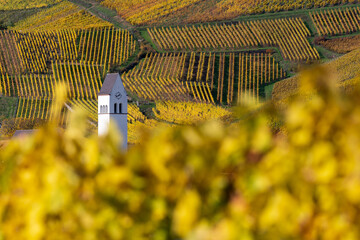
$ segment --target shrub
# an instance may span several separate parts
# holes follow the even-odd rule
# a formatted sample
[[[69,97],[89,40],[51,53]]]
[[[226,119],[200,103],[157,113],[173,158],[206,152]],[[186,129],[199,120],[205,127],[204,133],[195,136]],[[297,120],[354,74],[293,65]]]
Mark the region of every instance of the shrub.
[[[6,239],[230,239],[359,239],[360,167],[360,112],[358,91],[345,95],[330,84],[331,80],[322,70],[317,69],[303,74],[302,92],[313,92],[305,98],[303,94],[290,98],[288,108],[280,110],[269,107],[230,126],[224,126],[217,122],[209,122],[197,127],[190,126],[157,129],[143,134],[143,143],[132,147],[126,154],[118,150],[119,136],[112,131],[105,139],[95,136],[85,137],[84,119],[80,113],[75,113],[67,130],[63,132],[56,131],[50,123],[29,139],[13,140],[0,153],[1,164],[0,225],[0,238]],[[283,120],[283,133],[273,132],[268,120],[275,117]]]

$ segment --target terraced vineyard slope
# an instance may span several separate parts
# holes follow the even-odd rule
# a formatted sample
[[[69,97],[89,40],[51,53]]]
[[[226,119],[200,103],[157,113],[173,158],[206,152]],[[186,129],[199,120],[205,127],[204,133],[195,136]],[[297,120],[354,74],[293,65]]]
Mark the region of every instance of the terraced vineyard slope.
[[[32,119],[47,120],[51,119],[51,103],[56,96],[55,87],[61,83],[65,83],[70,107],[72,102],[91,102],[95,101],[105,75],[111,67],[120,65],[128,60],[136,50],[136,44],[129,32],[111,27],[104,27],[100,28],[67,30],[52,31],[54,30],[22,32],[18,31],[0,31],[0,45],[5,47],[0,49],[0,95],[11,97],[19,97],[16,119]],[[60,122],[66,125],[68,108],[63,108]]]
[[[207,53],[203,52],[197,54],[194,52],[190,54],[184,53],[150,54],[141,61],[139,65],[123,75],[123,80],[127,88],[138,95],[149,100],[180,100],[184,101],[188,99],[185,94],[190,94],[193,101],[213,103],[222,103],[231,105],[244,101],[249,95],[258,102],[263,94],[263,86],[286,77],[286,73],[269,53],[262,52],[254,53]]]
[[[200,23],[212,21],[226,20],[233,19],[239,16],[251,14],[255,14],[272,13],[293,10],[319,8],[347,4],[351,6],[352,3],[356,3],[356,1],[335,0],[290,0],[292,1],[278,0],[271,1],[269,0],[220,0],[189,0],[179,1],[169,0],[133,0],[99,0],[102,5],[116,10],[119,15],[134,25],[160,25],[177,24]]]
[[[35,0],[37,1],[31,0],[0,0],[0,10],[14,10],[30,8],[38,8],[43,7],[63,1],[61,0]]]
[[[330,10],[311,12],[310,13],[311,18],[316,26],[317,32],[320,35],[327,35],[331,36],[334,35],[347,34],[359,31],[360,27],[359,23],[360,21],[360,11],[359,7],[349,8],[339,10],[339,9],[334,10]]]
[[[310,32],[303,22],[300,18],[292,18],[290,19],[282,19],[240,22],[231,24],[190,26],[180,27],[156,28],[148,29],[148,32],[153,41],[162,49],[167,50],[182,50],[189,49],[193,50],[208,49],[239,49],[248,47],[267,46],[278,46],[284,58],[294,61],[314,59],[319,59],[320,57],[316,49],[311,46],[306,38],[310,36]]]
[[[62,1],[62,2],[51,7],[43,10],[38,13],[15,24],[15,26],[10,28],[13,30],[39,31],[44,30],[53,30],[86,29],[90,29],[96,27],[102,27],[111,26],[113,25],[83,10],[76,5],[67,1]]]

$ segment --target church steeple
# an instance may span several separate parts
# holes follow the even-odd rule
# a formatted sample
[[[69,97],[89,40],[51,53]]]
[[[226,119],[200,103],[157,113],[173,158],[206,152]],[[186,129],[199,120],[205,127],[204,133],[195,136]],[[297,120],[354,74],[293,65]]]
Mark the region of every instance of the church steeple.
[[[98,95],[98,135],[104,135],[108,133],[109,129],[110,122],[115,123],[122,135],[123,139],[123,143],[122,145],[123,149],[127,149],[127,94],[120,76],[117,72],[112,74],[107,74],[101,89]]]

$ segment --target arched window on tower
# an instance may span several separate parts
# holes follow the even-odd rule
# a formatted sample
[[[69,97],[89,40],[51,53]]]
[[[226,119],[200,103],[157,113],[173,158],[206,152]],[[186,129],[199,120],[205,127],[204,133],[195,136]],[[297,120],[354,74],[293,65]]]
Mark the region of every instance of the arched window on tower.
[[[119,113],[122,113],[122,105],[123,104],[119,103]]]
[[[100,105],[100,113],[103,113],[103,107],[104,106]]]
[[[114,112],[116,115],[117,111],[117,103],[114,103]]]

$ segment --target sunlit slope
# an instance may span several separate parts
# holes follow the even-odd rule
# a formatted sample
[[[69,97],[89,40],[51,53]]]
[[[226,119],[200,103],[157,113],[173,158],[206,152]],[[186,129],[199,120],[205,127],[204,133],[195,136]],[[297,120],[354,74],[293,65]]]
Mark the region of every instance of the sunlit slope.
[[[323,46],[331,51],[342,54],[348,53],[357,49],[360,48],[360,35],[355,35],[353,36],[336,38],[330,39],[326,39],[319,41],[319,44]]]
[[[184,23],[201,22],[214,21],[227,19],[231,19],[240,15],[253,14],[257,14],[284,11],[299,9],[307,9],[351,3],[351,1],[339,0],[293,0],[289,1],[285,0],[212,0],[184,0],[180,1],[170,0],[99,0],[103,6],[116,10],[120,16],[132,24],[137,25],[163,23],[168,23],[169,21],[173,23],[180,22]]]
[[[339,86],[345,86],[350,84],[349,80],[356,81],[353,79],[360,75],[360,48],[345,55],[327,63],[323,64],[323,66],[337,76],[337,81]],[[288,96],[292,94],[297,90],[299,83],[298,75],[294,77],[275,83],[274,88],[272,93],[273,99],[281,99]]]
[[[38,8],[43,7],[56,3],[63,1],[61,0],[0,0],[0,10],[15,10],[33,8]]]
[[[141,24],[147,22],[149,22],[167,15],[174,11],[177,11],[181,9],[196,3],[201,0],[185,0],[181,1],[173,0],[159,0],[155,1],[151,0],[131,1],[127,0],[105,0],[101,2],[103,5],[112,9],[115,9],[118,13],[120,15],[128,21],[133,24]]]
[[[67,1],[64,1],[51,7],[43,10],[38,13],[23,20],[18,22],[15,26],[10,29],[15,30],[26,30],[30,31],[55,30],[82,29],[86,29],[98,27],[103,27],[112,26],[112,24],[92,15],[88,12],[81,9],[76,5]]]

